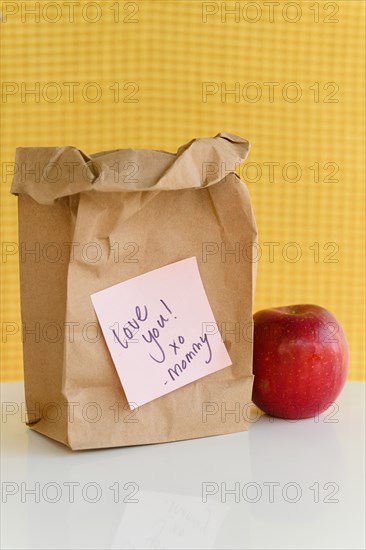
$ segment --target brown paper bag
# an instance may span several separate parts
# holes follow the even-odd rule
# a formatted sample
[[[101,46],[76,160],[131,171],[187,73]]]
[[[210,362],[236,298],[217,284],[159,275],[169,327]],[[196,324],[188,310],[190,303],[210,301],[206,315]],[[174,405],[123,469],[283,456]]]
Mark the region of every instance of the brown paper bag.
[[[214,138],[196,139],[181,147],[176,154],[159,151],[129,149],[111,151],[88,155],[73,147],[17,148],[14,179],[11,192],[17,195],[19,204],[20,278],[26,403],[30,427],[75,449],[98,448],[164,442],[242,431],[247,428],[252,386],[252,303],[255,279],[255,267],[250,250],[256,239],[256,229],[247,188],[234,172],[249,151],[249,143],[242,138],[228,134],[220,134]],[[232,365],[131,411],[97,321],[90,297],[93,293],[146,272],[192,256],[196,256],[205,289],[217,323],[232,361]]]

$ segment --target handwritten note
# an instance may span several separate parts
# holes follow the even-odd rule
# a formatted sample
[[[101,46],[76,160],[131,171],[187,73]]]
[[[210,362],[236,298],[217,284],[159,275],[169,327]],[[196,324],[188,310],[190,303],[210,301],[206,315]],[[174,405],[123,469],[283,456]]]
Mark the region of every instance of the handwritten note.
[[[177,389],[209,374],[231,365],[231,361],[221,337],[203,286],[196,259],[192,257],[149,272],[113,286],[91,295],[92,302],[102,329],[104,337],[131,408],[142,405]]]

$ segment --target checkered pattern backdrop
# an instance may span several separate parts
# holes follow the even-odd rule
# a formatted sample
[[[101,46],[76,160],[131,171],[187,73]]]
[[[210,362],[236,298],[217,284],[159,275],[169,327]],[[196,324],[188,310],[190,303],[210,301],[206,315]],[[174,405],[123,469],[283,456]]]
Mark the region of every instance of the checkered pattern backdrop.
[[[349,339],[351,351],[350,379],[364,378],[364,314],[363,310],[364,266],[363,158],[364,20],[364,1],[310,2],[207,2],[196,0],[137,0],[130,2],[117,1],[80,2],[75,7],[66,2],[2,2],[2,18],[2,172],[1,195],[2,239],[8,253],[17,239],[17,200],[9,194],[11,165],[16,146],[74,145],[89,153],[114,148],[138,147],[173,150],[194,137],[212,136],[223,130],[246,137],[253,148],[240,173],[249,186],[258,225],[260,249],[255,309],[288,304],[312,302],[325,306],[339,318]],[[22,378],[21,338],[16,326],[20,325],[18,255],[9,253],[2,258],[2,312],[5,329],[2,340],[3,380]]]

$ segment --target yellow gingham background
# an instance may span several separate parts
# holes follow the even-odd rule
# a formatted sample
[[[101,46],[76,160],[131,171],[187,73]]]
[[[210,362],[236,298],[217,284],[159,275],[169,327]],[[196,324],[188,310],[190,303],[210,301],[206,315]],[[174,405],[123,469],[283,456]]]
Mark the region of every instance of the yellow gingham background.
[[[17,201],[9,192],[12,176],[4,174],[5,163],[13,162],[16,146],[41,146],[74,145],[88,152],[130,147],[172,150],[194,137],[212,136],[222,130],[246,137],[252,144],[251,153],[240,174],[246,175],[258,224],[262,255],[259,264],[255,309],[288,304],[314,302],[330,309],[342,323],[349,340],[351,351],[350,379],[364,379],[364,207],[363,135],[364,113],[364,2],[351,0],[334,2],[279,2],[270,21],[269,7],[262,2],[202,2],[197,0],[79,2],[72,18],[65,2],[2,2],[2,76],[5,93],[2,98],[2,156],[1,211],[3,243],[17,242]],[[2,261],[2,323],[20,323],[18,256],[10,255]],[[22,378],[21,337],[18,333],[2,337],[3,380]],[[22,86],[33,87],[40,85],[40,98],[21,94]],[[74,102],[69,101],[65,82],[76,82]],[[103,93],[98,102],[87,101],[82,92],[91,95],[97,89]],[[232,89],[238,85],[240,97],[219,95],[224,88]],[[296,163],[301,167],[302,177],[297,182],[294,166],[286,163]],[[298,262],[288,261],[296,252],[293,241],[302,254]],[[274,181],[270,181],[268,165],[276,162]],[[269,97],[269,82],[275,82],[273,101]],[[269,242],[275,243],[273,262],[269,256]],[[204,82],[214,93],[203,98]],[[40,15],[27,13],[39,3]],[[55,91],[63,92],[59,100],[53,102]],[[295,102],[289,101],[301,90],[301,98]],[[224,12],[237,7],[240,15]],[[117,86],[120,92],[119,102],[115,102]],[[261,92],[261,100],[249,101]],[[99,87],[86,87],[91,81]]]

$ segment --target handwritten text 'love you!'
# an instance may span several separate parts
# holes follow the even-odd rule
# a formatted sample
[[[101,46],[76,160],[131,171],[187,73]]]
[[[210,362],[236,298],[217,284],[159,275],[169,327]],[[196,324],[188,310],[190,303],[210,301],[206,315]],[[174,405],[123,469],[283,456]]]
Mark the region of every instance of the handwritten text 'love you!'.
[[[142,405],[232,364],[219,332],[212,329],[216,322],[203,285],[195,257],[179,261],[138,276],[95,293],[90,296],[103,332],[104,337],[131,408]],[[210,331],[205,331],[206,327],[212,327]]]

